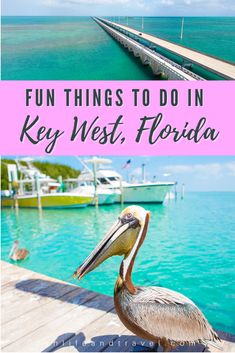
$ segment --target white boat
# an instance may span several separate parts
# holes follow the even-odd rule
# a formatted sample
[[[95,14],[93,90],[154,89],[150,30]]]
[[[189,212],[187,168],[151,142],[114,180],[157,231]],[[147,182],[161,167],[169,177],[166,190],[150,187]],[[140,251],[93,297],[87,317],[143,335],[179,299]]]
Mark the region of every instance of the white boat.
[[[105,169],[101,169],[97,171],[97,180],[102,186],[112,190],[119,191],[116,201],[126,203],[163,203],[167,194],[171,189],[175,182],[155,182],[133,183],[129,183],[125,181],[122,181],[122,178],[120,174],[113,170]]]
[[[95,197],[90,193],[84,193],[62,192],[61,187],[62,183],[57,181],[42,173],[34,167],[29,164],[31,163],[27,160],[28,166],[22,166],[18,160],[16,165],[7,164],[12,175],[13,179],[9,179],[11,189],[8,194],[1,198],[1,203],[2,207],[13,207],[11,206],[30,208],[76,208],[85,207],[91,203]],[[20,173],[20,177],[18,180],[18,171]],[[11,186],[15,184],[14,188]]]
[[[39,207],[49,209],[49,208],[54,209],[76,208],[85,207],[89,205],[93,199],[92,196],[79,195],[74,193],[68,193],[53,193],[45,194],[43,193],[38,195],[36,194],[20,195],[16,197],[6,197],[1,199],[2,207],[12,207],[17,206],[21,208],[37,208]]]
[[[116,192],[106,188],[103,188],[99,186],[95,189],[94,182],[90,181],[91,177],[89,173],[88,172],[85,176],[82,172],[80,176],[78,179],[68,179],[64,181],[65,183],[70,185],[69,189],[72,193],[80,195],[86,194],[92,195],[92,200],[90,204],[95,206],[96,202],[96,198],[97,196],[99,206],[100,205],[107,205],[114,204],[116,201]]]
[[[95,178],[97,185],[97,189],[100,188],[104,189],[111,190],[116,194],[116,202],[131,203],[163,203],[167,194],[175,184],[175,182],[168,181],[164,182],[151,182],[133,183],[129,183],[124,180],[121,175],[114,170],[106,168],[107,169],[103,169],[99,166],[105,164],[110,164],[113,162],[111,160],[94,157],[91,160],[85,161],[85,163],[92,163],[95,168],[93,174]],[[85,178],[86,172],[84,172],[82,177]],[[91,173],[91,171],[87,171],[87,174]],[[84,165],[84,161],[82,162]]]
[[[89,194],[93,195],[93,200],[90,205],[94,205],[98,202],[99,205],[109,205],[113,204],[117,201],[117,197],[120,193],[120,191],[116,191],[102,186],[97,180],[96,175],[97,166],[101,163],[110,163],[110,161],[106,159],[102,159],[94,157],[93,159],[84,161],[80,159],[77,160],[82,164],[84,168],[77,179],[68,179],[64,180],[69,190],[73,192],[81,194],[82,193]],[[87,164],[92,163],[92,169],[89,168]]]

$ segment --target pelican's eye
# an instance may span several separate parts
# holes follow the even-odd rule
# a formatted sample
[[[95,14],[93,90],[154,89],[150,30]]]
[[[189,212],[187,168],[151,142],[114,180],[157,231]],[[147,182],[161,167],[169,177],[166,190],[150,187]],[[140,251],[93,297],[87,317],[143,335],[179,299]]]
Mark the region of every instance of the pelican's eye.
[[[132,228],[136,228],[139,224],[139,222],[137,218],[136,219],[132,213],[126,213],[121,219],[122,224],[130,223],[129,224],[129,226]]]
[[[122,224],[123,223],[128,223],[134,218],[132,214],[133,213],[127,213],[122,216],[124,217],[121,217]]]

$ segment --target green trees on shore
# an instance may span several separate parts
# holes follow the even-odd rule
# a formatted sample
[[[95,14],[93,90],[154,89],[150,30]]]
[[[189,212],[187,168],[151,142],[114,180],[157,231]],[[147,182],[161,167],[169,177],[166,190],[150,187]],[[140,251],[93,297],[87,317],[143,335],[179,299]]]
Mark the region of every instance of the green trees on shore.
[[[64,179],[69,178],[77,178],[81,172],[69,166],[63,164],[46,162],[38,161],[34,161],[30,163],[42,173],[47,175],[54,179],[58,179],[59,175],[60,176]],[[7,168],[7,164],[15,164],[15,161],[12,159],[5,159],[5,158],[1,160],[1,190],[5,190],[8,189],[8,181]],[[28,164],[24,161],[20,161],[21,165],[26,165]]]

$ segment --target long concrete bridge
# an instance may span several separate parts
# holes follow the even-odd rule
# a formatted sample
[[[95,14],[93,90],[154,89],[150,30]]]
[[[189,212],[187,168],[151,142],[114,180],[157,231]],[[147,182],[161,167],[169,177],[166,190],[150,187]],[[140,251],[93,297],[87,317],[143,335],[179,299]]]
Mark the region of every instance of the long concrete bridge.
[[[170,60],[159,54],[155,51],[141,44],[133,39],[113,28],[102,20],[97,18],[93,19],[105,30],[119,42],[131,52],[133,52],[135,57],[139,57],[144,65],[149,65],[155,75],[163,75],[169,79],[174,80],[202,80],[204,79],[183,67]]]
[[[129,50],[133,52],[135,56],[140,57],[143,64],[149,64],[155,74],[159,74],[161,72],[166,75],[168,79],[179,80],[202,80],[204,79],[200,76],[160,54],[153,49],[160,48],[166,50],[170,53],[180,57],[190,64],[194,64],[226,80],[235,80],[235,66],[231,63],[199,52],[154,36],[134,29],[124,25],[118,24],[102,18],[94,18],[94,20]],[[150,44],[147,46],[141,43],[143,40]]]

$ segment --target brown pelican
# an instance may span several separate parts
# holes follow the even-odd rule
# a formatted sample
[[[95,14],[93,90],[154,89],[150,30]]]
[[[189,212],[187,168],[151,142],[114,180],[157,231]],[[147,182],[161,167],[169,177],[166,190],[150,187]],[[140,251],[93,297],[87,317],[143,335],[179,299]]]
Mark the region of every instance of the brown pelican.
[[[12,247],[10,252],[9,255],[10,258],[15,261],[22,260],[23,260],[28,256],[29,252],[27,249],[23,248],[24,249],[19,249],[19,241],[17,240],[15,240]]]
[[[168,351],[179,345],[199,343],[206,345],[220,340],[198,307],[189,299],[183,295],[172,290],[160,287],[136,287],[132,282],[131,276],[134,263],[137,253],[146,236],[150,215],[144,208],[137,206],[129,206],[120,215],[118,219],[104,238],[82,264],[74,273],[74,277],[80,279],[89,272],[93,270],[108,258],[114,255],[122,255],[124,256],[116,283],[114,293],[114,301],[116,310],[119,317],[123,324],[131,331],[138,336],[156,343],[162,345],[164,351]]]

